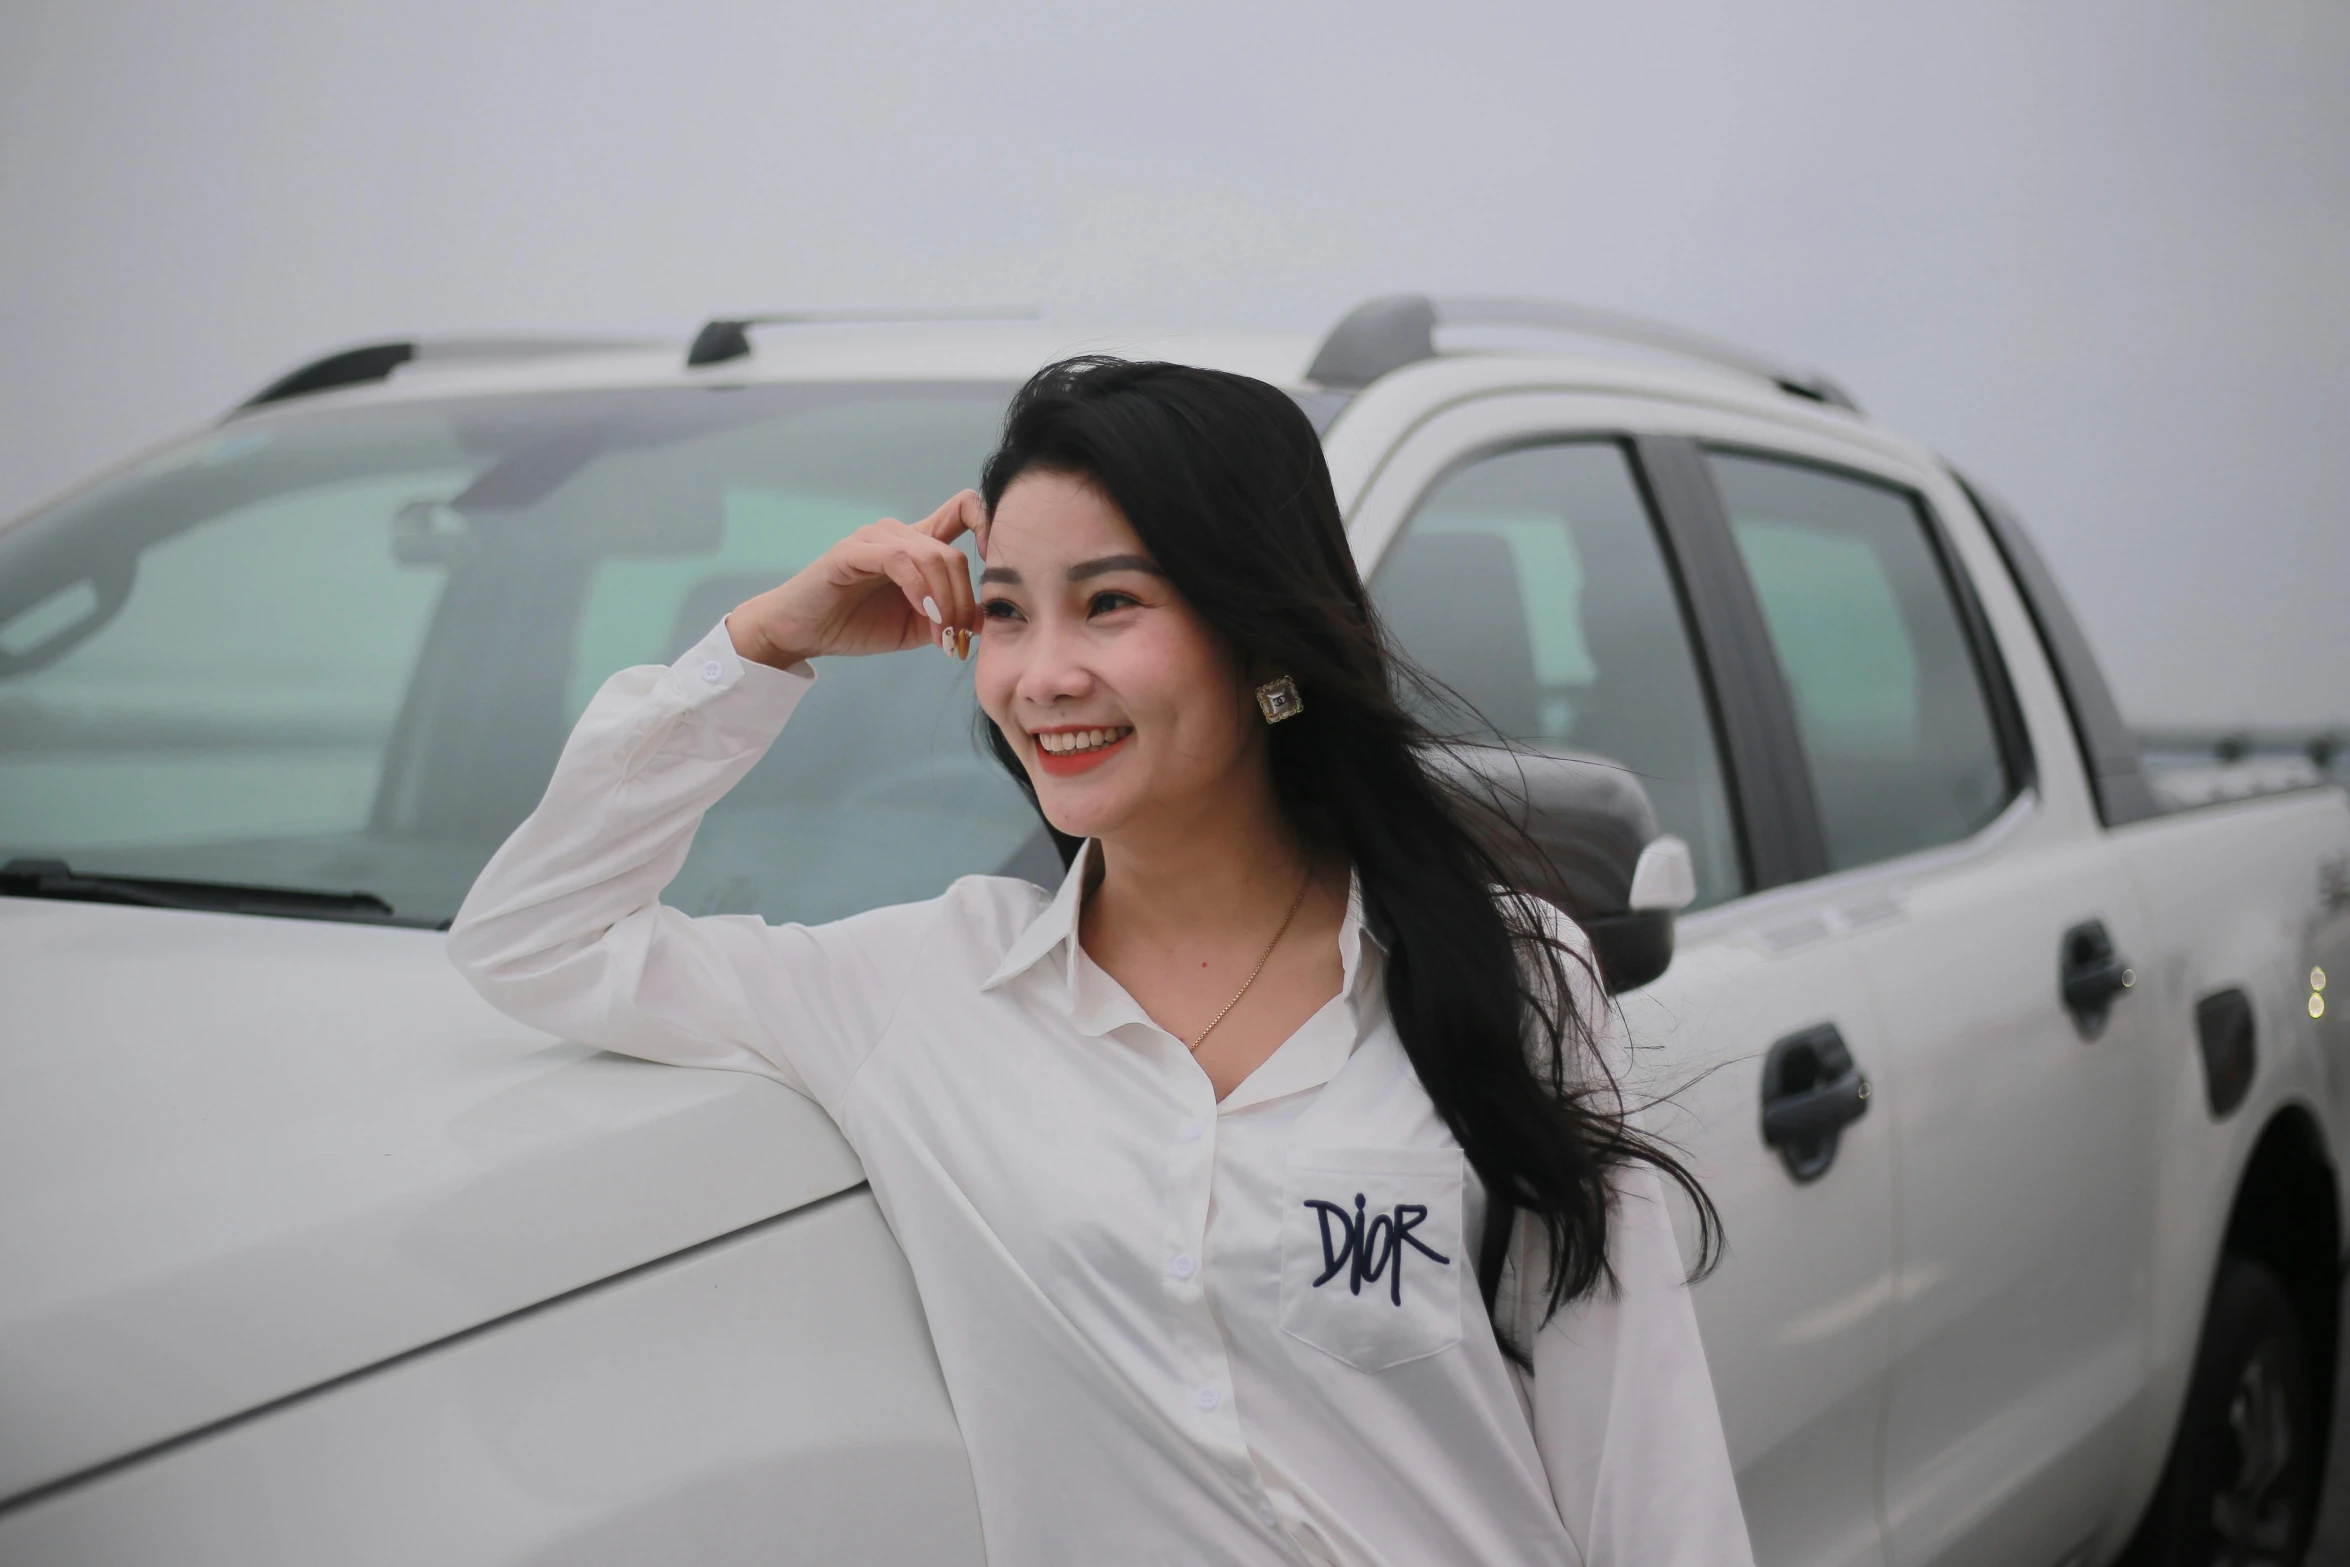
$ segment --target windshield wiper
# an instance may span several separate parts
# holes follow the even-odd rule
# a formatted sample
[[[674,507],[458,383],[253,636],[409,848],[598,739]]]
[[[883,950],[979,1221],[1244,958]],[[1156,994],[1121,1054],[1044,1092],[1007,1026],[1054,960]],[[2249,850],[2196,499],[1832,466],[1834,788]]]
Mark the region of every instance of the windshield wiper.
[[[62,859],[19,857],[0,865],[0,896],[114,903],[180,909],[361,922],[419,924],[424,922],[399,920],[389,902],[367,891],[329,892],[213,881],[79,874]]]

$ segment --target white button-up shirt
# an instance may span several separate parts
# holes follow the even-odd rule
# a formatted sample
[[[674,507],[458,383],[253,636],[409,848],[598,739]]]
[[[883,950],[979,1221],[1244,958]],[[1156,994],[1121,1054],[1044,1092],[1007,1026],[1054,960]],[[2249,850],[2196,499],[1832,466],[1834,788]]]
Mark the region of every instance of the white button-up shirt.
[[[1055,895],[1013,878],[965,877],[937,898],[808,928],[741,916],[692,918],[658,903],[705,813],[773,742],[814,675],[745,664],[721,625],[676,663],[615,674],[580,719],[541,804],[484,870],[450,933],[452,955],[484,996],[520,1020],[658,1062],[762,1072],[817,1100],[852,1144],[915,1275],[969,1455],[989,1556],[1000,1567],[1050,1563],[1550,1564],[1735,1567],[1751,1560],[1679,1251],[1657,1179],[1642,1167],[1619,1176],[1610,1254],[1617,1288],[1569,1307],[1531,1334],[1531,1377],[1502,1356],[1475,1279],[1484,1193],[1412,1069],[1385,1009],[1380,954],[1352,897],[1341,931],[1342,989],[1221,1102],[1183,1043],[1152,1021],[1077,940],[1083,858]],[[1526,1266],[1505,1274],[1504,1310],[1529,1317]]]

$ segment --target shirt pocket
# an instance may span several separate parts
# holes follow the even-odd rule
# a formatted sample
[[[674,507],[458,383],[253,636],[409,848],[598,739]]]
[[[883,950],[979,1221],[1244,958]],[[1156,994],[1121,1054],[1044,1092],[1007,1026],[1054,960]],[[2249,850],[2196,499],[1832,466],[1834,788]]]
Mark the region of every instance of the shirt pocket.
[[[1462,1246],[1464,1160],[1458,1149],[1339,1148],[1296,1149],[1288,1158],[1281,1236],[1281,1325],[1284,1331],[1362,1371],[1374,1372],[1439,1353],[1461,1340],[1468,1259]]]

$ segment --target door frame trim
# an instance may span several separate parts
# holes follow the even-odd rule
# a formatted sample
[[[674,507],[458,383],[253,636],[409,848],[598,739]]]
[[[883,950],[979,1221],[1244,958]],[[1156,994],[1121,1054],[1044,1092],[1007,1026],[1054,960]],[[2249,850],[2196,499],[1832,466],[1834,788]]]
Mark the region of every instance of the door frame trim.
[[[1727,512],[1694,437],[1639,433],[1630,442],[1687,598],[1700,661],[1715,690],[1732,792],[1743,820],[1751,892],[1816,878],[1827,870],[1827,853],[1809,768],[1803,757],[1794,709],[1762,612],[1731,532]]]

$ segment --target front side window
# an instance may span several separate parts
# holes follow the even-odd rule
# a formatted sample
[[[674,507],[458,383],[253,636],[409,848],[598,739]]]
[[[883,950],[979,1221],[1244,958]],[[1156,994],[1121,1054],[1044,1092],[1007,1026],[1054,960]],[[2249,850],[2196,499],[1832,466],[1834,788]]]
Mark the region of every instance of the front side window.
[[[597,687],[618,668],[673,659],[741,600],[791,575],[849,530],[884,514],[915,519],[976,478],[1010,391],[1005,386],[865,384],[542,393],[251,414],[0,533],[0,858],[64,859],[75,873],[375,894],[405,923],[446,922],[487,857],[536,802],[566,735]],[[938,657],[828,660],[785,740],[711,813],[665,900],[686,909],[816,921],[939,892],[955,875],[998,870],[1030,842],[1035,813],[974,740],[968,671]]]
[[[1708,458],[1795,708],[1832,869],[1845,869],[1963,839],[1994,819],[2012,793],[1983,680],[1922,505],[1910,492],[1859,477],[1749,454],[1714,452]]]
[[[1425,715],[1438,730],[1472,741],[1502,740],[1547,753],[1592,756],[1625,766],[1641,779],[1664,830],[1687,840],[1697,865],[1700,906],[1742,891],[1742,873],[1713,725],[1687,625],[1659,538],[1623,448],[1611,441],[1573,441],[1526,447],[1485,457],[1458,469],[1432,487],[1380,564],[1371,586],[1376,606],[1406,657],[1459,697],[1433,701]]]

